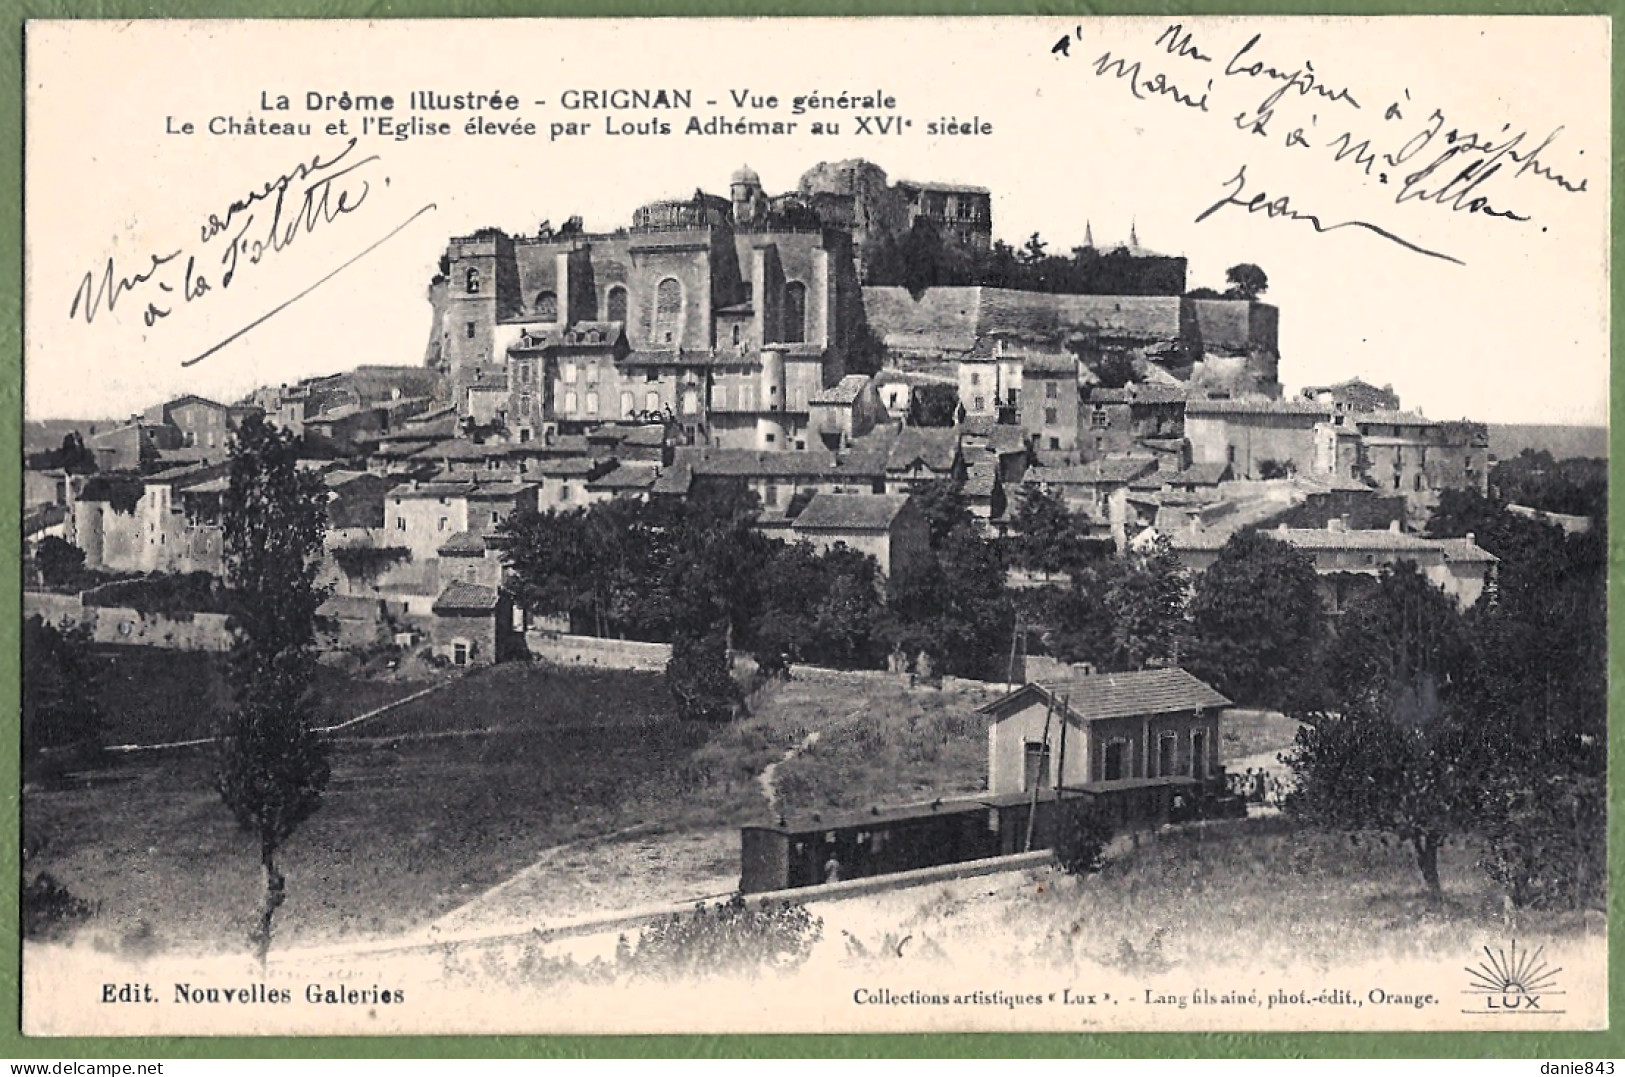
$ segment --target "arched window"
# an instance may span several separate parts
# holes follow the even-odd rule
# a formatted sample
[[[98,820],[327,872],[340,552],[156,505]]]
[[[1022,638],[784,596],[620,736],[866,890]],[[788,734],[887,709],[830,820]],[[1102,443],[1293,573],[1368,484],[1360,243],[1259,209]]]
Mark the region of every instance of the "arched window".
[[[646,410],[652,413],[659,412],[661,405],[659,392],[651,390],[646,393],[645,402]]]
[[[736,345],[740,344],[742,336],[742,329],[740,325],[736,324],[732,328],[732,343]]]
[[[551,321],[556,321],[558,316],[558,304],[556,292],[551,291],[542,291],[537,297],[535,303],[535,312],[538,317]]]
[[[785,287],[783,313],[783,327],[782,340],[787,343],[803,342],[806,338],[806,285],[800,282],[790,282]]]
[[[470,267],[466,269],[465,280],[465,288],[467,294],[478,294],[480,290],[480,279],[479,270],[475,267]]]
[[[628,293],[625,287],[617,285],[610,288],[607,298],[606,315],[606,321],[626,323],[627,319],[628,307]]]
[[[620,413],[623,418],[630,417],[634,409],[634,394],[629,389],[621,392],[620,403]]]
[[[677,279],[668,277],[659,282],[656,291],[655,313],[652,337],[655,347],[668,344],[677,345],[683,305],[682,286]]]

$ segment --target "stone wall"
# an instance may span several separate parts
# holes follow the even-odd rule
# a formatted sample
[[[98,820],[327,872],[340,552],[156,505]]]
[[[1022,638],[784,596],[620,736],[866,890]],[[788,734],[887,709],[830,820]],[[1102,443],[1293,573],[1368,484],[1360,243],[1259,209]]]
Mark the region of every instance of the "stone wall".
[[[88,627],[94,643],[159,647],[172,650],[224,652],[231,648],[227,614],[199,613],[187,615],[144,614],[132,608],[116,607],[85,607],[78,596],[26,592],[24,596],[24,616],[40,615],[47,622],[59,627],[83,625]]]
[[[669,644],[611,639],[532,630],[526,633],[526,644],[533,657],[563,665],[663,672],[672,652]]]

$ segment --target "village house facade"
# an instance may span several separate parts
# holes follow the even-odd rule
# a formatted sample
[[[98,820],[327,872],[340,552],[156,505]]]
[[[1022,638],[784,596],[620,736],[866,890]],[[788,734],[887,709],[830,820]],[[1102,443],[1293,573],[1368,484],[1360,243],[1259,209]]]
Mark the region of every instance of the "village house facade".
[[[1320,598],[1328,616],[1339,616],[1357,596],[1374,582],[1383,569],[1412,562],[1433,585],[1448,593],[1462,610],[1473,606],[1493,583],[1498,559],[1477,545],[1472,535],[1462,539],[1432,539],[1404,532],[1396,520],[1386,529],[1348,529],[1340,519],[1333,519],[1323,528],[1297,528],[1282,526],[1266,530],[1262,533],[1310,556],[1320,580]],[[1212,566],[1232,532],[1218,529],[1192,528],[1167,534],[1172,551],[1193,576]]]
[[[873,557],[883,578],[910,571],[924,564],[930,555],[928,523],[908,494],[820,493],[814,496],[792,522],[789,529],[791,540],[806,542],[821,552],[844,547]]]
[[[1169,785],[1199,785],[1218,776],[1223,713],[1232,701],[1180,668],[1166,668],[1123,673],[1088,674],[1057,682],[1030,683],[980,709],[988,718],[988,787],[991,797],[1028,793],[1036,788],[1102,790],[1131,783],[1159,782]]]

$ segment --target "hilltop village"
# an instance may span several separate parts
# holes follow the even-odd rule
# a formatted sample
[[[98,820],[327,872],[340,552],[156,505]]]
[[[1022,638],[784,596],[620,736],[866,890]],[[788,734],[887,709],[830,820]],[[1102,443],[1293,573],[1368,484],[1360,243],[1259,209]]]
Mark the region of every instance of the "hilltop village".
[[[1186,259],[1146,248],[1139,234],[1054,252],[1039,234],[1015,245],[997,238],[989,189],[897,178],[855,159],[816,165],[779,194],[741,167],[725,191],[646,203],[607,232],[570,217],[519,236],[496,228],[450,237],[426,284],[422,353],[214,401],[187,394],[116,422],[29,422],[25,477],[24,724],[28,938],[85,928],[119,952],[240,946],[243,905],[229,904],[255,862],[220,802],[233,722],[263,712],[263,692],[240,681],[248,629],[270,594],[302,596],[298,721],[334,786],[291,848],[286,939],[315,943],[428,929],[486,937],[652,903],[846,886],[1052,851],[1061,871],[1094,871],[1109,839],[1125,908],[1163,894],[1154,924],[1185,924],[1211,881],[1259,905],[1257,947],[1291,950],[1306,931],[1392,932],[1346,895],[1447,889],[1476,910],[1597,901],[1604,798],[1606,461],[1532,451],[1493,460],[1486,425],[1407,411],[1397,390],[1356,379],[1283,392],[1279,324],[1263,266],[1232,265],[1220,290],[1188,280]],[[285,556],[277,542],[229,548],[271,505],[316,581],[255,591],[242,549]],[[1354,855],[1340,833],[1388,828],[1405,850]],[[1189,955],[1212,933],[1187,931],[1173,944]]]
[[[1160,534],[1188,570],[1200,573],[1234,531],[1256,526],[1311,554],[1322,574],[1372,574],[1401,559],[1416,562],[1465,607],[1482,592],[1495,560],[1468,540],[1429,540],[1418,533],[1444,489],[1487,490],[1490,462],[1484,426],[1406,412],[1394,390],[1353,380],[1282,397],[1277,312],[1251,288],[1188,289],[1185,261],[1127,242],[1097,247],[1091,233],[1069,259],[995,243],[989,190],[956,184],[891,180],[876,164],[855,160],[813,166],[788,193],[769,194],[748,166],[731,175],[726,196],[706,193],[637,206],[624,228],[591,233],[577,217],[523,236],[490,229],[450,239],[429,290],[429,334],[420,364],[355,370],[262,389],[232,404],[181,396],[117,424],[68,431],[60,448],[32,455],[25,479],[28,544],[56,535],[84,553],[84,569],[107,574],[222,574],[221,505],[231,433],[250,414],[297,434],[330,492],[325,574],[337,645],[389,638],[458,665],[494,662],[498,636],[544,624],[552,611],[515,609],[507,594],[501,527],[515,512],[569,510],[612,499],[683,499],[705,479],[731,476],[760,499],[759,527],[781,538],[868,551],[886,575],[920,553],[920,518],[909,496],[933,479],[956,482],[987,536],[1010,540],[1024,491],[1040,489],[1062,500],[1091,542],[1118,553]],[[225,644],[103,619],[96,637],[130,643],[131,632],[208,648]],[[978,282],[951,282],[963,264],[982,267]],[[68,596],[29,596],[61,614]],[[95,623],[93,595],[78,615]]]

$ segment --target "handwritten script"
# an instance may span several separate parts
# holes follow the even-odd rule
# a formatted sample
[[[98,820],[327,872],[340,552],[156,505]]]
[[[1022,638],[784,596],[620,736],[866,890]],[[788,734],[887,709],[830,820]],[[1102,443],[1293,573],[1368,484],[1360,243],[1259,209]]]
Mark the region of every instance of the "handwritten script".
[[[144,326],[154,328],[188,305],[207,303],[209,297],[228,290],[256,267],[294,246],[301,238],[333,227],[366,206],[375,176],[366,174],[379,155],[358,156],[354,137],[334,153],[312,155],[203,218],[195,242],[161,253],[151,253],[132,271],[110,255],[102,267],[85,272],[67,312],[69,320],[93,325],[100,314],[113,312],[122,300],[145,304],[141,316]],[[185,363],[196,364],[303,297],[381,245],[419,217],[436,208],[431,203],[416,211],[384,236],[301,291]]]
[[[1058,60],[1083,60],[1087,75],[1113,86],[1137,102],[1207,116],[1248,141],[1261,139],[1290,151],[1318,155],[1347,169],[1356,179],[1391,189],[1391,204],[1454,215],[1501,226],[1528,224],[1534,219],[1532,183],[1567,197],[1586,193],[1588,178],[1575,175],[1558,143],[1565,128],[1560,125],[1541,135],[1505,122],[1498,130],[1483,130],[1413,100],[1409,88],[1389,100],[1355,87],[1344,74],[1319,68],[1312,58],[1274,54],[1261,32],[1231,43],[1201,40],[1178,22],[1167,25],[1145,48],[1145,57],[1090,49],[1082,26],[1056,40],[1049,50]],[[1460,265],[1461,259],[1402,238],[1397,228],[1365,220],[1327,221],[1295,195],[1267,191],[1248,171],[1259,165],[1244,158],[1195,217],[1198,223],[1226,210],[1262,219],[1295,222],[1322,233],[1351,228],[1372,234],[1414,253]],[[1241,100],[1239,111],[1220,102]]]

